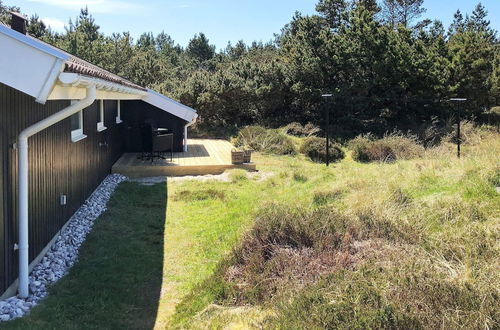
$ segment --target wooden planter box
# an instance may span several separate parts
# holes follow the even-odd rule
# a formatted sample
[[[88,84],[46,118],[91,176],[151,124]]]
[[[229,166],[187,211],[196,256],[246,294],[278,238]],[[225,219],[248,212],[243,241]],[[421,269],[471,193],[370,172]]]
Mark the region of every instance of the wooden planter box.
[[[245,151],[241,151],[235,150],[233,149],[231,152],[231,156],[232,164],[243,164],[245,161]]]
[[[251,161],[251,155],[253,151],[253,150],[248,149],[250,150],[245,150],[244,153],[244,163],[250,163]]]

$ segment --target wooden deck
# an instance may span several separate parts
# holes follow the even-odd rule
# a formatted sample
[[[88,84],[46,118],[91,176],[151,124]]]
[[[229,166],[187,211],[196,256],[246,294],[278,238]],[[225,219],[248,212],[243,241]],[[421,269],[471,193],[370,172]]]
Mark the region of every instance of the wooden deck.
[[[188,152],[182,152],[174,153],[172,162],[168,154],[166,155],[167,159],[155,159],[152,164],[151,161],[143,160],[138,159],[139,153],[126,153],[112,166],[112,173],[119,173],[131,177],[175,176],[217,174],[222,174],[225,170],[235,168],[242,168],[252,171],[256,171],[256,164],[252,163],[248,163],[240,165],[235,165],[231,164],[231,150],[234,146],[226,140],[206,139],[188,139]]]

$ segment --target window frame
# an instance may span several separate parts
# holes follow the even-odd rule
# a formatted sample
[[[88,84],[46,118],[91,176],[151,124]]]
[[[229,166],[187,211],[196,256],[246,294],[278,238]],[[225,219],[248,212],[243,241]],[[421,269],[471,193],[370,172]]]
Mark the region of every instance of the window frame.
[[[101,99],[100,101],[99,110],[99,122],[97,122],[97,131],[100,132],[101,132],[107,129],[104,122],[105,118],[104,111],[104,100]]]
[[[79,127],[78,129],[71,130],[71,138],[72,142],[77,142],[87,137],[83,132],[83,110],[81,110],[71,116],[78,115]],[[77,102],[76,100],[72,100],[70,104],[73,104]]]

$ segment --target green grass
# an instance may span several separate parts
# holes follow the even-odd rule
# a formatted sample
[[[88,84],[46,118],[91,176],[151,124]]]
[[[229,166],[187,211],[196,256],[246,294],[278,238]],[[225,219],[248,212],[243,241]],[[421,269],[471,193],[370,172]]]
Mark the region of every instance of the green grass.
[[[499,232],[500,196],[495,190],[499,170],[500,140],[498,134],[485,134],[481,143],[464,146],[462,159],[456,160],[452,144],[446,144],[426,151],[422,157],[390,163],[357,163],[350,156],[329,168],[306,160],[303,156],[287,157],[255,155],[260,170],[275,172],[274,176],[264,181],[248,180],[238,185],[238,202],[249,206],[248,212],[234,219],[247,230],[223,250],[227,252],[203,277],[190,284],[191,292],[184,291],[168,324],[173,328],[221,328],[229,326],[248,328],[432,328],[440,327],[491,328],[499,326],[500,316],[496,307],[499,303]],[[232,185],[195,183],[188,190],[216,189],[226,196],[234,194]],[[213,212],[200,215],[211,202],[205,205],[192,204],[182,218],[197,216],[198,221],[209,219]],[[183,205],[171,204],[170,211],[177,208],[184,209]],[[235,211],[232,205],[226,205],[226,213]],[[258,199],[249,198],[252,193],[258,194]]]
[[[500,174],[498,160],[500,141],[498,134],[490,133],[483,136],[481,143],[464,145],[462,159],[456,160],[452,145],[446,144],[426,151],[423,157],[391,163],[360,163],[353,160],[347,150],[345,159],[329,167],[309,161],[303,156],[253,155],[260,172],[273,174],[262,179],[239,170],[230,173],[230,182],[212,181],[167,181],[168,197],[164,185],[145,186],[129,183],[122,184],[112,198],[108,212],[99,220],[82,249],[80,260],[70,273],[53,287],[49,297],[26,318],[5,324],[11,328],[127,328],[184,328],[189,329],[224,328],[472,328],[498,327],[499,279],[500,195],[495,190]]]
[[[2,324],[1,328],[12,329],[123,329],[132,328],[141,329],[152,328],[155,323],[162,281],[162,275],[166,192],[165,185],[145,186],[127,182],[121,184],[110,200],[108,210],[98,220],[82,247],[78,262],[67,275],[50,288],[49,296],[33,309],[29,316]]]

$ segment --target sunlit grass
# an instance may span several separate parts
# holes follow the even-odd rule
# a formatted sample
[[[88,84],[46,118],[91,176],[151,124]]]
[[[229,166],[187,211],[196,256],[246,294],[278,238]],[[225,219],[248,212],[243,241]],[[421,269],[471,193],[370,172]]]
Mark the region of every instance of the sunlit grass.
[[[491,314],[494,289],[499,287],[500,194],[495,191],[500,183],[500,140],[497,133],[483,136],[480,144],[463,146],[463,159],[456,159],[453,146],[448,144],[426,151],[424,157],[392,163],[357,163],[347,150],[345,159],[328,167],[309,161],[301,155],[291,156],[253,155],[260,173],[252,175],[240,170],[231,171],[228,181],[168,181],[166,185],[142,186],[135,183],[123,183],[110,201],[109,210],[97,222],[82,250],[80,260],[70,273],[52,288],[49,296],[26,318],[1,325],[10,328],[50,328],[61,329],[84,328],[205,328],[318,327],[348,321],[357,326],[373,326],[386,319],[398,325],[435,324],[482,326],[494,327]],[[273,221],[288,226],[290,218],[302,223],[297,238],[307,234],[317,252],[325,261],[323,234],[327,241],[332,238],[323,222],[338,225],[339,243],[367,247],[358,268],[342,268],[326,276],[293,282],[296,263],[308,260],[300,249],[283,248],[281,265],[290,283],[277,276],[269,278],[248,268],[245,276],[262,276],[263,283],[249,289],[240,281],[243,275],[228,276],[228,271],[236,271],[235,257],[246,251],[240,247],[258,219],[263,233]],[[445,304],[458,303],[442,311],[412,311],[417,305],[408,302],[408,295]],[[271,236],[280,234],[280,226],[275,226]],[[262,264],[263,270],[274,271],[273,267]],[[279,286],[279,292],[265,291]],[[342,226],[350,228],[347,236]]]

